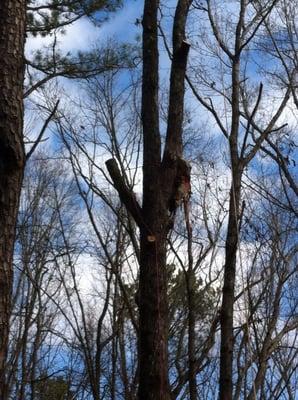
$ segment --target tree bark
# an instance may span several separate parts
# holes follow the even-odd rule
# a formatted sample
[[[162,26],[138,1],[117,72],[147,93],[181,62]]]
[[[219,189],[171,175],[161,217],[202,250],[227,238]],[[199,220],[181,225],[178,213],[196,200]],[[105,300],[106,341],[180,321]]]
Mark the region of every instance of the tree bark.
[[[221,331],[221,346],[220,369],[220,400],[232,400],[233,384],[232,374],[233,368],[233,353],[234,343],[233,324],[234,306],[235,290],[236,268],[236,260],[238,241],[238,229],[240,205],[241,185],[241,174],[236,167],[230,192],[230,204],[228,225],[225,249],[224,283],[223,290],[223,297],[220,317]]]
[[[15,233],[15,228],[25,160],[22,131],[23,131],[23,100],[24,60],[25,24],[25,0],[1,0],[0,5],[0,111],[0,398],[5,400],[7,391],[5,375],[5,366],[8,346],[9,322],[11,311],[11,298],[13,279],[12,261]]]
[[[146,225],[141,228],[140,292],[140,335],[139,346],[140,366],[139,399],[146,400],[170,400],[170,394],[168,375],[168,362],[167,345],[168,327],[166,249],[167,236],[170,225],[168,205],[173,192],[177,171],[177,160],[182,157],[182,129],[184,105],[185,75],[189,46],[185,40],[185,25],[191,1],[187,0],[178,0],[176,8],[173,27],[173,55],[171,68],[170,91],[167,132],[164,152],[161,162],[161,143],[159,129],[158,96],[158,36],[157,17],[158,1],[147,0],[144,7],[143,28],[143,76],[142,99],[142,117],[144,142],[143,185],[143,217]]]
[[[197,383],[196,378],[197,374],[196,343],[195,338],[196,334],[195,330],[196,320],[195,305],[196,297],[195,299],[196,294],[194,289],[195,273],[192,271],[188,271],[188,275],[187,279],[188,281],[187,285],[188,289],[188,305],[189,309],[188,314],[188,351],[189,385],[189,400],[195,400],[198,398],[197,387]]]
[[[186,202],[184,204],[184,211],[186,222],[187,237],[188,251],[188,269],[185,273],[186,285],[187,292],[188,314],[188,366],[189,396],[189,400],[197,400],[198,397],[196,375],[197,377],[196,340],[196,334],[195,330],[196,324],[196,299],[195,284],[196,278],[194,269],[194,265],[192,245],[193,242],[192,227],[190,222],[188,206]]]
[[[236,273],[236,261],[238,242],[241,193],[241,183],[243,167],[238,152],[238,148],[240,117],[240,60],[241,26],[244,16],[244,7],[241,6],[239,19],[236,30],[235,47],[235,52],[232,63],[232,111],[231,130],[229,138],[230,155],[232,175],[232,182],[230,191],[229,206],[229,213],[227,233],[225,245],[225,254],[224,281],[222,303],[220,319],[221,329],[220,370],[219,400],[232,400],[233,388],[233,354],[234,346],[233,323]]]
[[[158,68],[159,59],[158,48],[158,29],[157,22],[158,0],[147,0],[144,7],[143,26],[143,74],[142,97],[143,150],[143,217],[144,223],[140,231],[140,270],[139,337],[139,362],[140,368],[138,398],[146,400],[170,400],[169,391],[167,353],[167,299],[166,294],[167,290],[166,271],[166,222],[165,217],[167,210],[163,197],[161,186],[161,143],[159,129],[159,117],[158,94],[159,75]]]
[[[167,285],[166,257],[167,253],[167,237],[172,221],[169,211],[169,204],[174,189],[177,172],[177,166],[182,157],[182,134],[183,108],[185,85],[185,72],[189,47],[185,40],[185,26],[189,8],[191,4],[191,0],[179,0],[176,9],[173,28],[173,56],[171,69],[170,92],[167,133],[164,151],[162,156],[161,139],[159,129],[159,106],[158,102],[159,68],[158,39],[158,23],[157,19],[159,0],[145,0],[143,19],[143,66],[142,99],[143,153],[143,202],[141,208],[132,192],[130,193],[114,162],[110,160],[106,163],[112,179],[122,201],[140,228],[140,266],[139,299],[139,378],[138,399],[143,400],[170,400],[171,396],[168,378],[168,359],[167,348],[168,326]]]

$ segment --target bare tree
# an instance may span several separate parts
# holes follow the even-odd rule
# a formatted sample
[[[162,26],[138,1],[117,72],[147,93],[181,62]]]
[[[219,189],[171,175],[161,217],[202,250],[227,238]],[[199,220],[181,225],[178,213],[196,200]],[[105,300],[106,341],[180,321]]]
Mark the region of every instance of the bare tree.
[[[217,398],[219,389],[221,399],[292,398],[295,394],[296,321],[295,316],[295,268],[297,249],[295,238],[296,184],[293,170],[295,154],[289,127],[281,121],[294,94],[295,44],[288,34],[289,46],[285,48],[279,40],[279,27],[272,24],[275,18],[282,19],[289,32],[295,32],[286,1],[254,2],[179,1],[173,6],[149,0],[145,4],[143,21],[143,76],[140,80],[138,69],[125,69],[111,49],[106,69],[100,69],[101,57],[78,59],[78,70],[60,55],[55,38],[48,57],[37,59],[29,66],[26,97],[37,90],[44,100],[35,104],[45,121],[26,158],[39,168],[29,170],[42,178],[52,156],[54,165],[61,157],[74,175],[61,186],[62,171],[53,175],[51,183],[45,179],[30,196],[29,190],[34,178],[26,183],[28,210],[21,209],[15,260],[16,273],[9,359],[6,372],[12,398],[36,400],[44,383],[48,393],[66,393],[79,399],[178,399]],[[41,163],[32,156],[51,123],[56,146],[60,146],[60,153],[43,155]],[[60,76],[88,78],[76,87],[82,91],[75,97],[62,90],[59,81],[52,81],[55,93],[49,90],[51,80]],[[169,55],[171,71],[169,90],[165,89],[158,56],[161,48]],[[80,275],[87,274],[87,264],[93,267],[92,283],[87,291],[81,288]],[[189,49],[185,31],[191,44],[190,60],[186,78],[190,89],[186,95],[187,109],[184,105],[184,81]],[[77,206],[66,202],[63,194],[71,182],[70,196]],[[64,357],[61,372],[53,364],[60,352]],[[38,25],[37,20],[28,28],[46,32],[46,24]],[[280,64],[279,70],[266,61],[275,55]],[[190,208],[190,166],[186,159],[191,160],[192,199]],[[173,23],[172,42],[168,41],[169,22]],[[41,12],[36,4],[28,3],[34,13]],[[69,21],[84,14],[78,8]],[[205,122],[197,130],[197,117]],[[53,32],[54,20],[50,19],[49,31]],[[209,130],[213,141],[207,147]]]
[[[25,175],[18,219],[14,261],[15,270],[9,350],[9,357],[6,365],[7,379],[10,397],[21,399],[29,398],[34,399],[35,387],[42,374],[44,379],[47,374],[55,375],[61,369],[61,365],[51,369],[51,365],[58,356],[59,351],[63,351],[63,341],[54,344],[57,327],[62,321],[62,316],[59,310],[65,302],[62,296],[62,283],[55,264],[59,261],[64,274],[68,273],[66,264],[62,262],[65,255],[66,250],[61,241],[61,235],[56,200],[59,204],[60,212],[67,210],[67,218],[70,223],[73,218],[73,186],[61,166],[42,159],[44,155],[38,152],[37,158],[33,158],[28,165],[34,167],[27,170]],[[69,232],[75,239],[75,233],[69,224]],[[64,332],[60,329],[60,338]],[[57,193],[57,200],[53,195]]]
[[[260,105],[263,98],[263,83],[259,83],[257,94],[252,105],[248,83],[249,77],[246,66],[248,61],[250,45],[255,39],[261,26],[276,5],[277,1],[261,4],[253,10],[247,1],[239,1],[236,6],[230,12],[234,19],[232,28],[226,23],[218,21],[225,21],[225,11],[221,8],[216,9],[214,2],[208,1],[197,5],[199,10],[205,11],[208,16],[210,27],[212,34],[207,44],[202,44],[210,55],[218,60],[219,72],[219,86],[210,72],[200,65],[198,74],[201,86],[206,92],[216,93],[222,97],[227,120],[222,119],[218,108],[214,103],[212,97],[206,99],[195,87],[189,78],[188,81],[195,97],[213,116],[220,130],[227,139],[229,155],[229,165],[231,169],[231,180],[229,213],[225,249],[224,283],[220,322],[221,326],[220,386],[220,400],[231,400],[233,391],[233,352],[234,340],[233,327],[235,292],[236,277],[237,253],[239,242],[239,232],[245,205],[241,200],[242,196],[241,191],[244,170],[248,167],[259,151],[262,145],[273,132],[278,132],[281,128],[277,123],[290,97],[291,92],[288,87],[283,94],[282,99],[270,117],[262,124],[261,129],[257,130],[255,122],[261,109]],[[229,84],[229,89],[225,88]],[[249,52],[244,55],[245,51]]]
[[[134,195],[125,184],[114,160],[108,160],[107,166],[121,200],[134,218],[140,229],[140,252],[139,325],[139,371],[140,375],[138,395],[140,399],[170,399],[168,377],[167,349],[168,323],[167,296],[166,249],[167,236],[171,226],[176,202],[181,201],[189,195],[188,190],[183,185],[189,182],[190,171],[186,163],[182,158],[182,133],[184,90],[184,79],[189,45],[185,39],[185,31],[186,19],[192,1],[182,1],[177,3],[173,26],[173,55],[171,71],[170,91],[167,134],[164,151],[162,156],[159,116],[158,95],[159,91],[158,32],[158,23],[157,19],[158,7],[158,1],[145,1],[143,19],[143,62],[142,95],[143,159],[143,198],[142,207],[138,204]],[[176,198],[179,185],[182,191],[180,199]]]

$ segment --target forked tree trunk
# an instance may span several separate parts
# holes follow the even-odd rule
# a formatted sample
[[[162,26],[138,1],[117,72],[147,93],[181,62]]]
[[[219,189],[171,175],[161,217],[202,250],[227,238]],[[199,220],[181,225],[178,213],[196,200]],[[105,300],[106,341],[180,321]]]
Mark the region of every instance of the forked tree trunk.
[[[5,366],[8,346],[9,324],[11,309],[11,298],[13,279],[12,261],[15,233],[15,228],[25,160],[22,131],[23,131],[23,103],[24,57],[25,27],[25,0],[0,0],[0,7],[0,399],[7,399],[7,389],[5,379]]]
[[[143,24],[143,70],[142,93],[142,115],[144,147],[143,164],[143,199],[142,216],[144,223],[141,229],[140,264],[140,298],[139,309],[140,313],[139,328],[139,357],[140,369],[138,398],[146,400],[169,400],[169,395],[167,353],[167,329],[166,266],[167,207],[164,201],[161,186],[161,150],[159,126],[158,85],[159,78],[158,65],[158,49],[157,20],[158,0],[147,0],[144,7]]]
[[[169,213],[169,204],[172,198],[177,176],[178,164],[182,157],[182,132],[185,71],[189,46],[185,41],[185,26],[191,0],[178,0],[176,9],[173,27],[173,54],[171,72],[167,134],[163,153],[162,155],[161,138],[159,128],[159,110],[158,97],[159,87],[158,20],[157,16],[159,0],[145,0],[143,19],[143,66],[142,99],[143,153],[143,205],[139,205],[135,196],[127,186],[114,159],[107,161],[107,167],[122,201],[135,220],[140,229],[140,267],[139,310],[139,377],[138,400],[170,400],[171,396],[168,379],[168,360],[167,347],[168,325],[166,253],[167,236],[173,221]]]

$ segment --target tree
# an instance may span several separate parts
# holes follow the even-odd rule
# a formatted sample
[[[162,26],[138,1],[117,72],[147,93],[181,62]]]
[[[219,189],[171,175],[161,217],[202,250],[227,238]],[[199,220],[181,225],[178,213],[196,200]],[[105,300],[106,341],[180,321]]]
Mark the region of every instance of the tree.
[[[69,383],[62,378],[64,377],[50,378],[45,377],[45,378],[41,377],[41,378],[37,385],[36,392],[36,400],[72,400],[74,397],[74,393],[71,391]]]
[[[264,21],[264,26],[262,30],[262,35],[257,43],[259,51],[266,54],[266,56],[274,60],[274,68],[269,68],[268,74],[278,87],[288,87],[291,91],[293,106],[294,109],[298,109],[297,85],[298,77],[298,51],[296,38],[298,30],[297,7],[297,1],[292,1],[284,0],[278,2],[276,8],[277,12]],[[279,167],[280,173],[280,177],[283,182],[284,189],[286,190],[288,203],[293,212],[297,214],[297,207],[295,200],[298,196],[298,191],[297,174],[295,174],[296,160],[297,154],[295,136],[293,124],[287,120],[287,125],[278,136],[267,139],[260,149],[264,154],[270,157]]]
[[[148,0],[144,4],[144,10],[142,23],[143,29],[143,62],[142,95],[143,159],[143,197],[142,208],[137,202],[135,196],[126,185],[114,160],[108,160],[107,166],[121,200],[134,218],[140,229],[140,267],[139,306],[139,384],[138,395],[139,399],[156,399],[170,400],[170,394],[168,376],[168,363],[167,346],[168,328],[166,256],[167,252],[167,237],[173,223],[174,209],[170,205],[175,199],[179,184],[176,180],[187,179],[190,172],[185,164],[183,173],[179,164],[186,162],[182,159],[182,128],[184,112],[184,82],[189,45],[185,38],[185,25],[191,1],[181,0],[177,2],[173,26],[173,55],[171,69],[170,90],[167,131],[165,146],[162,154],[159,120],[159,83],[158,38],[158,1]],[[188,193],[184,193],[186,202]]]
[[[0,112],[0,225],[1,234],[0,239],[0,397],[4,399],[6,395],[5,372],[5,364],[7,352],[9,329],[9,321],[11,313],[11,298],[13,279],[12,262],[16,221],[23,174],[25,166],[25,154],[23,134],[23,87],[25,67],[24,56],[25,35],[26,31],[48,33],[52,30],[70,23],[84,15],[91,14],[103,7],[110,9],[115,7],[119,2],[114,3],[97,1],[83,3],[75,1],[66,3],[54,1],[43,5],[33,6],[33,1],[27,2],[23,0],[3,0],[0,6],[0,54],[1,58],[0,69],[0,85],[1,89]],[[38,19],[35,18],[33,12],[38,13]],[[29,13],[26,21],[26,14],[27,9]]]
[[[259,113],[262,109],[261,103],[264,98],[264,86],[262,82],[258,83],[258,89],[254,97],[253,103],[250,95],[253,85],[250,89],[248,67],[250,60],[251,44],[256,40],[260,27],[268,17],[276,5],[278,1],[260,2],[256,6],[242,0],[234,4],[232,14],[227,15],[223,9],[217,10],[212,1],[206,1],[197,5],[198,9],[205,11],[208,17],[211,31],[210,41],[204,42],[201,46],[218,62],[219,82],[215,82],[215,73],[213,68],[201,69],[198,75],[201,86],[206,90],[220,95],[223,101],[222,105],[228,122],[223,120],[218,109],[208,93],[208,101],[197,88],[197,91],[190,78],[188,81],[196,98],[213,116],[220,130],[227,140],[229,156],[229,167],[231,171],[231,178],[229,210],[225,247],[224,279],[220,320],[221,330],[220,383],[219,387],[221,400],[231,400],[233,395],[233,379],[234,317],[235,291],[237,279],[237,254],[239,246],[239,237],[242,217],[245,209],[245,204],[242,200],[242,190],[244,171],[248,168],[255,157],[260,151],[261,147],[275,132],[279,132],[283,126],[278,126],[278,121],[288,102],[291,94],[291,89],[286,86],[280,101],[266,120],[261,120],[261,126],[258,130]],[[229,20],[233,14],[233,25],[224,22]]]
[[[5,365],[8,345],[9,323],[11,312],[11,300],[13,277],[12,262],[16,221],[23,174],[25,162],[25,156],[23,140],[23,105],[24,55],[25,32],[26,26],[26,0],[3,0],[0,5],[0,86],[1,90],[0,103],[0,232],[0,354],[0,398],[7,398],[7,389],[5,381]]]
[[[75,58],[60,55],[55,43],[56,31],[51,29],[53,44],[47,54],[38,54],[28,69],[27,96],[37,90],[45,102],[36,106],[48,114],[41,135],[52,119],[56,155],[50,151],[31,158],[38,142],[34,142],[27,156],[33,163],[28,163],[15,246],[15,281],[10,349],[6,372],[11,398],[36,400],[37,396],[53,396],[66,386],[55,383],[60,376],[78,399],[133,399],[137,398],[206,399],[221,397],[235,400],[261,398],[293,398],[295,394],[295,358],[297,354],[295,276],[297,260],[294,159],[295,153],[293,132],[280,121],[287,112],[288,103],[294,98],[294,42],[289,40],[290,48],[279,40],[279,25],[272,25],[271,18],[283,15],[287,8],[280,9],[275,2],[235,2],[193,1],[191,10],[189,2],[177,1],[174,7],[152,1],[145,2],[143,25],[143,80],[138,68],[126,70],[121,65],[102,71],[94,58],[77,57],[78,69],[72,63]],[[79,89],[75,94],[64,93],[57,78],[54,82],[57,91],[51,94],[49,81],[60,76],[88,78],[75,87]],[[164,89],[163,66],[157,59],[160,48],[168,52],[171,69],[170,90]],[[52,16],[51,12],[58,0],[36,22],[38,27],[66,23],[64,18]],[[189,34],[191,49],[187,78],[190,89],[184,98],[184,80],[188,48],[184,26]],[[285,75],[268,62],[276,54],[284,70],[276,45],[290,73]],[[192,196],[189,204],[189,166],[185,159],[191,160]],[[174,20],[173,46],[168,44],[169,27]],[[39,1],[28,5],[38,14]],[[192,94],[209,113],[202,113]],[[61,173],[68,165],[73,177]],[[197,20],[200,24],[200,35],[196,41]],[[256,63],[263,73],[255,74]],[[56,103],[58,91],[62,107]],[[103,161],[111,157],[107,164],[109,175]],[[220,354],[220,328],[223,342]],[[163,43],[158,41],[157,28]],[[69,21],[76,18],[76,10]],[[143,178],[143,192],[139,184]]]

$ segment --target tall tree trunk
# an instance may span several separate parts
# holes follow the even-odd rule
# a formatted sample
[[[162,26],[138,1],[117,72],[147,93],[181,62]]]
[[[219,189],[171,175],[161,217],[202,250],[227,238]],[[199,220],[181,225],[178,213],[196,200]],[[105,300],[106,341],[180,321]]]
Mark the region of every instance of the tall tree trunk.
[[[182,157],[182,132],[185,71],[189,46],[185,41],[185,25],[191,0],[178,0],[176,9],[173,28],[173,55],[171,72],[168,123],[166,139],[163,156],[161,152],[161,139],[159,129],[159,115],[158,92],[159,79],[158,28],[157,14],[159,4],[159,0],[145,0],[143,18],[143,66],[142,99],[143,153],[143,203],[140,207],[135,196],[127,186],[114,160],[107,160],[107,167],[122,201],[137,223],[140,229],[140,271],[139,298],[139,378],[138,399],[143,400],[169,400],[171,396],[168,379],[168,360],[167,347],[168,325],[166,252],[167,236],[172,222],[169,213],[169,203],[172,199],[177,177],[178,164]]]
[[[184,212],[186,223],[188,251],[188,270],[184,273],[186,273],[185,280],[186,278],[187,299],[188,307],[188,366],[189,396],[189,400],[197,400],[198,396],[197,389],[197,383],[196,378],[197,374],[196,361],[196,339],[195,341],[196,334],[195,330],[196,324],[196,301],[195,284],[196,278],[194,269],[194,265],[192,245],[193,241],[192,228],[189,216],[189,210],[187,202],[184,202]]]
[[[224,283],[223,290],[223,296],[220,319],[221,327],[221,346],[220,369],[220,400],[232,400],[233,383],[232,378],[233,354],[234,340],[233,329],[234,299],[236,272],[236,260],[238,241],[238,229],[240,205],[240,192],[241,178],[236,170],[235,179],[232,184],[230,192],[230,205],[228,225],[225,249]]]
[[[7,391],[5,379],[5,365],[8,346],[9,322],[11,311],[11,297],[13,280],[12,261],[15,233],[15,228],[25,160],[22,132],[23,128],[23,103],[24,57],[25,27],[25,0],[1,0],[0,5],[0,132],[0,398],[5,400]]]
[[[232,400],[233,386],[233,381],[232,377],[233,371],[233,353],[234,345],[233,324],[236,270],[236,260],[238,243],[240,206],[241,196],[241,183],[243,167],[238,151],[240,116],[240,41],[241,23],[238,23],[236,36],[235,51],[236,55],[233,57],[232,70],[232,110],[231,131],[229,139],[230,155],[232,179],[229,202],[229,213],[227,233],[225,245],[225,255],[224,280],[222,304],[220,317],[221,331],[220,370],[220,379],[219,396],[220,400]],[[243,21],[243,10],[241,10],[239,21]]]
[[[187,279],[189,280],[188,285],[188,308],[189,306],[188,315],[188,359],[189,367],[188,365],[189,371],[189,400],[195,400],[198,398],[196,377],[197,373],[196,362],[196,347],[195,336],[196,334],[195,329],[196,319],[195,310],[196,296],[194,288],[195,277],[193,271],[189,271],[188,274],[189,274]]]
[[[166,285],[167,287],[166,266],[166,252],[165,239],[162,233],[154,229],[154,234],[156,241],[152,243],[148,241],[148,232],[143,232],[141,239],[141,254],[144,256],[141,258],[140,281],[140,327],[139,350],[140,366],[139,399],[158,400],[170,400],[168,380],[167,343],[167,330],[168,332]]]
[[[143,26],[143,75],[142,98],[142,116],[144,144],[143,149],[143,213],[144,225],[141,229],[140,264],[140,298],[139,311],[140,315],[139,332],[139,355],[140,369],[138,398],[146,400],[169,400],[168,368],[167,357],[167,294],[166,267],[166,239],[167,207],[164,201],[161,186],[161,148],[159,126],[158,86],[159,82],[158,61],[158,45],[157,22],[158,0],[147,0],[144,7]]]

